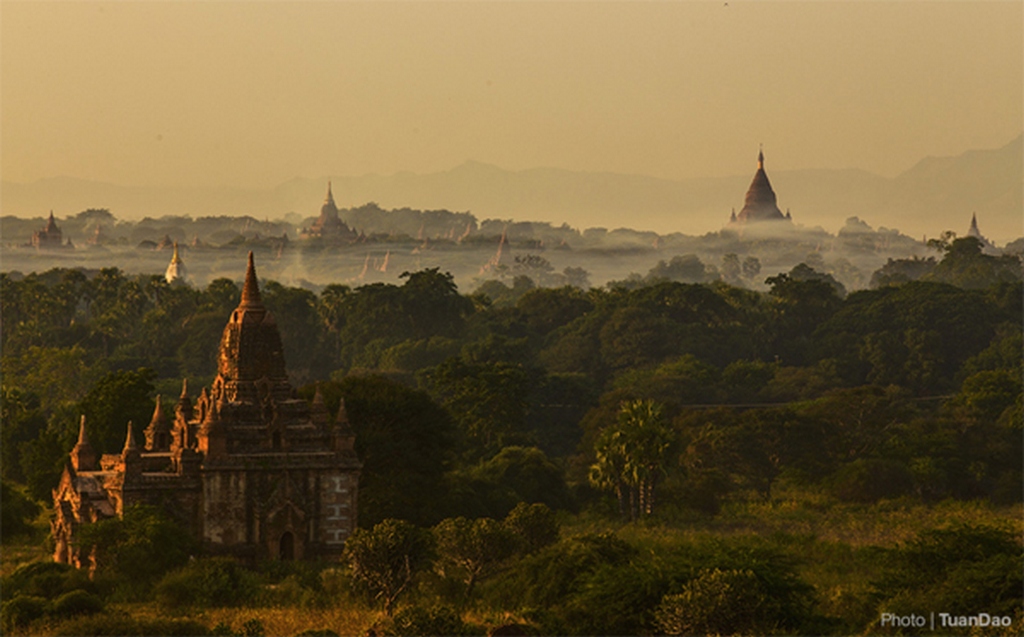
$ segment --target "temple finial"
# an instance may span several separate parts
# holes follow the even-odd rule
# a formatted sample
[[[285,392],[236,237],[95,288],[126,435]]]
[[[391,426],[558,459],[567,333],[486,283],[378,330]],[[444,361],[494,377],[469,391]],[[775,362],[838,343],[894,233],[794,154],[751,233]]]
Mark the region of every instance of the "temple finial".
[[[759,144],[758,165],[758,169],[763,169],[764,160],[763,151],[763,144]]]
[[[173,253],[171,263],[181,263],[181,260],[179,254],[178,242],[174,240],[173,247]]]
[[[332,184],[329,180],[327,194],[325,199],[325,203],[334,204],[334,201],[332,191]]]
[[[127,427],[127,431],[125,443],[122,453],[133,451],[137,450],[137,447],[133,431],[133,425],[132,421],[129,421]]]
[[[248,263],[245,281],[241,298],[240,306],[261,306],[262,304],[254,263],[254,256],[251,250],[248,255]]]
[[[80,427],[78,439],[77,444],[79,446],[84,446],[89,444],[89,441],[87,437],[85,425],[86,421],[86,417],[83,413],[80,418]]]

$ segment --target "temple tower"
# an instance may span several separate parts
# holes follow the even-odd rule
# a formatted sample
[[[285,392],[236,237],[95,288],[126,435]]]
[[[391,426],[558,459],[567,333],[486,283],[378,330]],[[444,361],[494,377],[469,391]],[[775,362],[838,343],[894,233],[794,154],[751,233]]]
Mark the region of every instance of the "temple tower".
[[[746,194],[744,206],[736,216],[735,223],[743,224],[766,221],[782,221],[790,219],[781,212],[777,205],[776,196],[764,168],[764,158],[763,151],[759,151],[757,169]]]

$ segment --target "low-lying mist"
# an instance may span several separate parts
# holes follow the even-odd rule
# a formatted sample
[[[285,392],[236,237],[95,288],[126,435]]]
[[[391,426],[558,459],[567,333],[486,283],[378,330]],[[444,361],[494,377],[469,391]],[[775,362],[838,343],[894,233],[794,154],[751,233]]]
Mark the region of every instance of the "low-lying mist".
[[[718,280],[755,289],[766,289],[765,279],[803,263],[818,272],[830,274],[849,291],[869,287],[872,274],[892,259],[928,258],[939,254],[923,241],[851,217],[836,234],[787,222],[735,225],[700,236],[601,228],[575,229],[565,225],[490,219],[478,222],[470,212],[384,210],[373,204],[340,211],[339,218],[360,234],[354,243],[302,237],[315,220],[292,214],[284,219],[260,221],[251,217],[209,217],[169,216],[133,222],[119,220],[106,210],[92,209],[57,221],[65,243],[70,239],[73,247],[42,249],[30,246],[31,233],[45,227],[45,219],[0,218],[4,246],[0,267],[4,272],[41,272],[54,267],[97,269],[115,267],[132,274],[162,274],[166,269],[176,240],[191,283],[200,287],[219,277],[242,280],[246,251],[255,251],[261,277],[314,290],[335,282],[355,286],[377,282],[398,283],[401,273],[435,267],[453,274],[462,292],[471,291],[489,279],[510,283],[518,276],[526,276],[539,286],[603,286],[611,282],[634,282],[657,277],[688,282],[709,282]],[[1005,249],[1020,252],[1019,240]],[[950,229],[935,228],[936,235]]]

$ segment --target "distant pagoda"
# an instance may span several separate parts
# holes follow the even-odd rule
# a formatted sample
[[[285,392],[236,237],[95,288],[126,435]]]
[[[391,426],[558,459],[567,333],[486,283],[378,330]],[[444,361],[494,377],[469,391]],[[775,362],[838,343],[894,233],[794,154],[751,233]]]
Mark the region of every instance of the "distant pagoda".
[[[173,243],[173,254],[170,262],[165,272],[165,280],[170,284],[185,284],[187,276],[187,270],[183,261],[179,255],[178,241]]]
[[[69,238],[66,244],[63,241],[62,232],[56,223],[53,212],[51,209],[47,224],[44,229],[34,232],[32,236],[30,245],[38,249],[63,249],[74,248]]]
[[[983,235],[981,233],[978,226],[976,213],[972,213],[972,220],[967,235],[976,239],[982,244],[983,251],[987,254],[1000,254],[1001,252],[990,240]]]
[[[303,229],[300,234],[302,238],[311,239],[316,238],[333,243],[352,243],[359,239],[358,233],[341,220],[333,196],[330,182],[329,182],[326,196],[318,218],[309,229]]]
[[[772,187],[764,168],[764,158],[763,151],[759,151],[757,170],[746,194],[744,206],[738,214],[734,210],[730,219],[730,223],[743,224],[768,221],[787,221],[791,220],[789,213],[783,214],[777,205],[776,195]]]

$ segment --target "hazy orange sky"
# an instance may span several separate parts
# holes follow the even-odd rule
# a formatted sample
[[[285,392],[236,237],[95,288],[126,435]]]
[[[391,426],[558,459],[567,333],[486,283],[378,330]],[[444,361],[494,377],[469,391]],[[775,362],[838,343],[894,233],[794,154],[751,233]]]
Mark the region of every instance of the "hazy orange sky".
[[[0,3],[2,177],[19,183],[60,174],[127,185],[198,185],[266,188],[292,178],[447,170],[471,158],[510,169],[544,167],[645,174],[673,179],[750,173],[759,142],[763,143],[774,170],[854,167],[891,177],[929,155],[955,155],[969,149],[1002,147],[1024,127],[1024,15],[1021,2],[516,2],[112,2],[5,2]]]

